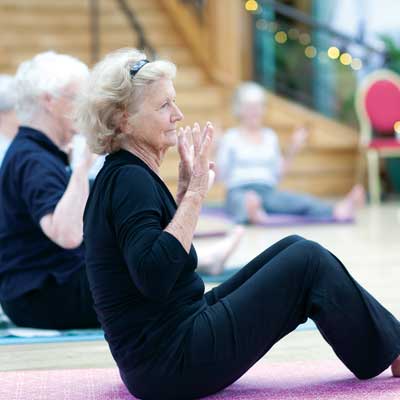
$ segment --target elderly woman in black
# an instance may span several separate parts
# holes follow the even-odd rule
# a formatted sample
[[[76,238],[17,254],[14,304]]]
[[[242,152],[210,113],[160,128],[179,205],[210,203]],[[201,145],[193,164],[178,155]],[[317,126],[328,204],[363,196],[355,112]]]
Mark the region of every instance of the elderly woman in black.
[[[400,375],[400,323],[352,278],[343,265],[334,255],[320,245],[297,236],[286,237],[260,254],[228,281],[205,294],[203,281],[196,272],[197,258],[192,242],[201,207],[208,190],[213,126],[208,122],[202,130],[198,124],[177,133],[177,124],[184,118],[176,103],[173,82],[176,66],[166,61],[147,61],[145,55],[133,49],[124,49],[109,55],[95,67],[77,113],[82,130],[86,132],[92,149],[98,153],[110,153],[96,180],[85,210],[84,235],[88,276],[97,313],[113,356],[119,368],[122,379],[131,393],[142,399],[195,399],[221,390],[239,378],[277,342],[309,317],[314,320],[320,332],[346,366],[360,379],[373,378],[392,364],[393,375]],[[159,167],[167,150],[177,144],[181,158],[178,196],[174,199],[159,175]],[[194,146],[193,158],[188,148],[191,140]]]

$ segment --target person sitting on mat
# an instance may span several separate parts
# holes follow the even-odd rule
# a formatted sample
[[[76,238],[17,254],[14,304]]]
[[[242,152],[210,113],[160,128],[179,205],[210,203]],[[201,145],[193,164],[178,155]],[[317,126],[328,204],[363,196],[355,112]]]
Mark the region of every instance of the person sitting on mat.
[[[96,179],[84,212],[84,234],[87,272],[96,310],[112,354],[117,364],[123,381],[131,393],[141,399],[192,399],[210,395],[230,385],[240,377],[277,342],[309,318],[314,320],[320,332],[346,366],[361,380],[376,376],[392,364],[393,375],[400,376],[400,322],[356,282],[338,259],[319,244],[294,235],[283,239],[264,251],[227,281],[205,293],[204,283],[196,272],[197,258],[192,241],[201,208],[209,187],[209,172],[213,165],[210,158],[214,129],[208,122],[202,130],[198,124],[177,134],[177,125],[184,117],[177,104],[173,80],[176,70],[175,64],[162,60],[148,61],[145,54],[134,49],[123,49],[108,55],[94,67],[79,104],[77,119],[82,132],[87,132],[90,149],[99,154],[110,153]],[[158,172],[167,149],[191,138],[194,145],[193,159],[181,173],[179,197],[174,199]],[[179,156],[184,159],[191,156],[186,146]]]
[[[65,329],[98,327],[99,323],[95,313],[84,267],[84,248],[82,244],[82,217],[89,190],[88,172],[95,158],[87,149],[71,175],[68,156],[64,151],[69,144],[74,134],[71,115],[74,100],[88,74],[88,68],[84,63],[72,57],[51,52],[45,52],[20,65],[16,75],[16,110],[21,125],[16,136],[7,151],[0,172],[0,302],[3,310],[14,323],[20,326],[38,328]]]
[[[33,328],[62,329],[94,328],[99,327],[85,271],[82,223],[83,210],[89,193],[88,176],[96,157],[79,144],[78,153],[83,153],[71,172],[68,156],[63,150],[68,149],[75,133],[72,117],[73,102],[88,75],[87,66],[75,58],[47,51],[20,65],[16,76],[17,92],[17,112],[22,125],[6,154],[0,173],[0,274],[0,302],[4,312],[16,325]],[[205,252],[202,267],[203,272],[215,275],[223,271],[224,263],[235,247],[242,234],[239,230],[235,229],[213,249]]]
[[[233,111],[239,122],[238,126],[227,131],[218,144],[217,161],[219,179],[225,183],[227,189],[226,200],[226,209],[237,223],[250,223],[259,224],[268,223],[268,214],[292,214],[320,218],[333,218],[337,220],[346,220],[354,217],[356,209],[364,203],[364,188],[360,185],[355,185],[346,197],[333,206],[317,198],[304,194],[282,191],[277,188],[282,177],[289,168],[295,154],[299,151],[306,141],[308,134],[304,128],[297,129],[293,134],[292,141],[286,156],[282,158],[277,135],[272,129],[263,127],[263,121],[266,97],[264,89],[255,82],[245,82],[238,87],[233,98]]]
[[[6,151],[17,131],[18,123],[15,111],[15,81],[14,77],[10,75],[0,74],[0,167]]]

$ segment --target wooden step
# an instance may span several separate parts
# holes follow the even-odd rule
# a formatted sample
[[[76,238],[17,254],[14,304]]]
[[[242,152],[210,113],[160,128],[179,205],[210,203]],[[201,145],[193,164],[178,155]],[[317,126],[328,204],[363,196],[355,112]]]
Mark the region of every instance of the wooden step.
[[[66,10],[83,9],[81,8],[89,9],[89,1],[85,0],[61,0],[57,1],[51,0],[38,0],[34,1],[30,0],[1,0],[1,7],[8,10],[16,10],[18,11],[22,9],[39,10],[47,10],[51,9]],[[160,10],[160,6],[158,0],[129,0],[128,3],[133,10],[138,13],[144,10]],[[99,5],[101,9],[113,9],[118,6],[115,0],[100,0]]]
[[[157,48],[158,58],[165,59],[169,60],[177,65],[178,69],[183,65],[194,65],[194,60],[192,55],[186,48],[178,46],[161,46]]]
[[[354,177],[338,174],[334,175],[330,175],[293,177],[288,176],[284,179],[279,187],[282,190],[288,190],[298,192],[311,194],[319,196],[342,196],[350,190],[354,184]]]

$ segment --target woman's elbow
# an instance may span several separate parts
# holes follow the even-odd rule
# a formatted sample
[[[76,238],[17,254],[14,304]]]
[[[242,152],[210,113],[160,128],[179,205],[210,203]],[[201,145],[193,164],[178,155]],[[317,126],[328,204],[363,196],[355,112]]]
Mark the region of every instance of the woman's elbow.
[[[49,239],[60,247],[67,249],[72,249],[76,248],[80,246],[83,240],[83,231],[81,226],[73,228],[66,226],[65,227],[53,220],[52,215],[48,215],[43,217],[40,223],[41,228],[44,233]]]
[[[65,249],[73,249],[77,248],[82,244],[83,238],[82,236],[78,237],[73,235],[68,235],[61,238],[60,239],[57,244],[61,247]]]

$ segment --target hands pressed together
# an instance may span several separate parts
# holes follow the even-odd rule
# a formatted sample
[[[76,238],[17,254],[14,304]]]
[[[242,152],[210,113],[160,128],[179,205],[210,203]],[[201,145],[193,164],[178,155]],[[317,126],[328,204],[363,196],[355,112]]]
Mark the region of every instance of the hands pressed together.
[[[179,171],[178,196],[178,204],[186,192],[191,192],[205,198],[214,181],[215,175],[214,169],[215,165],[210,159],[212,151],[212,145],[214,134],[214,126],[208,121],[202,130],[197,122],[192,127],[188,126],[179,129],[178,146],[178,151],[180,156]]]

